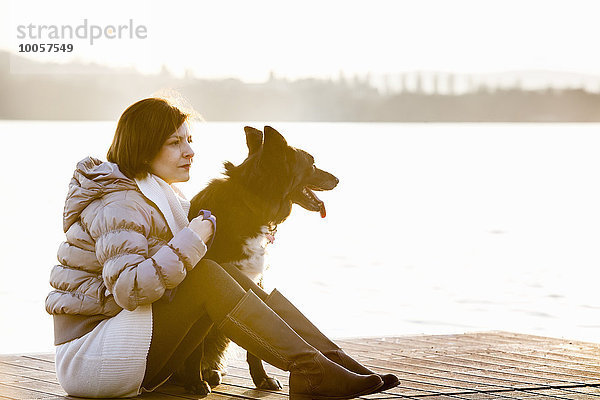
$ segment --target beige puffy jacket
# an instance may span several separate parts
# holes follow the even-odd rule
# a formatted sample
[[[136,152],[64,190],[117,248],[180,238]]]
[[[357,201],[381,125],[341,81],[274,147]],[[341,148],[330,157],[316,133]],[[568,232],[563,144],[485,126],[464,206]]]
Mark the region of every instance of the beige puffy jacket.
[[[135,182],[124,175],[115,164],[88,157],[78,163],[69,187],[63,218],[63,228],[66,234],[66,241],[60,245],[58,252],[59,265],[53,266],[49,283],[55,289],[46,298],[46,310],[52,315],[113,316],[123,309],[132,310],[140,305],[149,304],[161,298],[166,290],[176,287],[185,277],[187,271],[194,267],[206,252],[206,247],[198,235],[186,227],[174,236],[170,231],[165,218],[156,206],[141,193]]]

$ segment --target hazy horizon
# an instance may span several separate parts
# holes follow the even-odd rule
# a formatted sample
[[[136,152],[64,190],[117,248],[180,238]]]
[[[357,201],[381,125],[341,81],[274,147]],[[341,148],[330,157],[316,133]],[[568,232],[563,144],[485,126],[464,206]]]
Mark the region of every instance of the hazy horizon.
[[[77,60],[62,63],[55,61],[41,61],[29,58],[27,55],[7,50],[0,49],[0,53],[6,51],[10,58],[10,73],[19,75],[33,73],[37,71],[52,75],[57,74],[62,75],[73,74],[74,76],[98,73],[112,73],[116,74],[131,73],[147,77],[163,75],[176,79],[221,80],[233,79],[248,84],[259,84],[268,82],[274,79],[293,81],[309,79],[321,79],[336,82],[358,80],[366,83],[377,89],[389,92],[416,91],[420,79],[424,93],[462,93],[471,91],[482,85],[495,89],[516,89],[529,90],[552,89],[583,89],[589,92],[600,93],[600,73],[594,74],[546,70],[511,70],[492,72],[479,72],[475,73],[438,70],[415,70],[390,73],[374,74],[370,72],[346,75],[341,70],[337,75],[327,76],[285,76],[272,69],[263,80],[252,81],[237,76],[221,77],[213,77],[201,76],[191,71],[181,74],[171,70],[165,63],[159,71],[144,71],[135,66],[122,67],[114,66],[97,61],[84,62]],[[455,89],[451,90],[443,81],[450,79],[454,81]],[[23,71],[15,70],[20,67]]]

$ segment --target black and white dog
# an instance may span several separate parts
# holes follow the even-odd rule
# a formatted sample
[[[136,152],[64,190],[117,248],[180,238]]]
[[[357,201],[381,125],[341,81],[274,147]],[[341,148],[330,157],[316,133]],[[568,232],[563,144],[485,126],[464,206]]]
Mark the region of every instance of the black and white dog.
[[[325,217],[324,203],[315,195],[314,191],[332,190],[339,180],[333,175],[316,167],[312,156],[306,151],[289,146],[283,136],[273,128],[265,126],[264,133],[255,128],[244,127],[249,156],[238,166],[225,162],[225,177],[213,180],[191,200],[190,218],[196,217],[201,209],[209,210],[218,217],[217,230],[211,247],[205,257],[222,264],[227,263],[234,265],[256,282],[260,282],[264,269],[265,246],[272,241],[276,227],[290,215],[294,203],[310,211],[319,212]],[[188,390],[198,394],[207,394],[209,384],[212,388],[221,382],[221,375],[225,368],[223,356],[230,341],[214,327],[203,343],[185,363],[177,378]],[[247,358],[251,375],[257,388],[277,390],[282,387],[275,378],[269,377],[264,370],[261,360],[248,353]]]

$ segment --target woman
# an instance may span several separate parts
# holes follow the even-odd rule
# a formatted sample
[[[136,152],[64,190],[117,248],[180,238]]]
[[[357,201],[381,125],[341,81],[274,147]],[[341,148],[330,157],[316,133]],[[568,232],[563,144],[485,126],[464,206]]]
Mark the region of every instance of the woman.
[[[197,217],[188,223],[189,203],[172,183],[187,181],[194,153],[190,146],[189,116],[162,99],[150,98],[134,103],[121,116],[106,162],[89,157],[78,163],[69,187],[63,218],[66,240],[58,250],[60,265],[53,267],[50,282],[54,289],[47,297],[45,309],[54,316],[57,378],[69,395],[87,397],[132,397],[161,385],[199,344],[213,324],[239,345],[273,365],[289,372],[290,398],[342,399],[375,392],[399,384],[394,375],[377,375],[348,356],[315,327],[276,290],[269,296],[237,270],[225,270],[215,262],[202,259],[214,231],[213,221]]]

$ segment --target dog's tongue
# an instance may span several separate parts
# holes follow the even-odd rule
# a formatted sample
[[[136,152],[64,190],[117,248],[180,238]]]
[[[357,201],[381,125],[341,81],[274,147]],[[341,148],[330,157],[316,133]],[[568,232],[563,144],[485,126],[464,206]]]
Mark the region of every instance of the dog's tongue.
[[[326,210],[324,204],[324,202],[321,202],[320,205],[320,212],[321,218],[325,218],[326,216]]]

